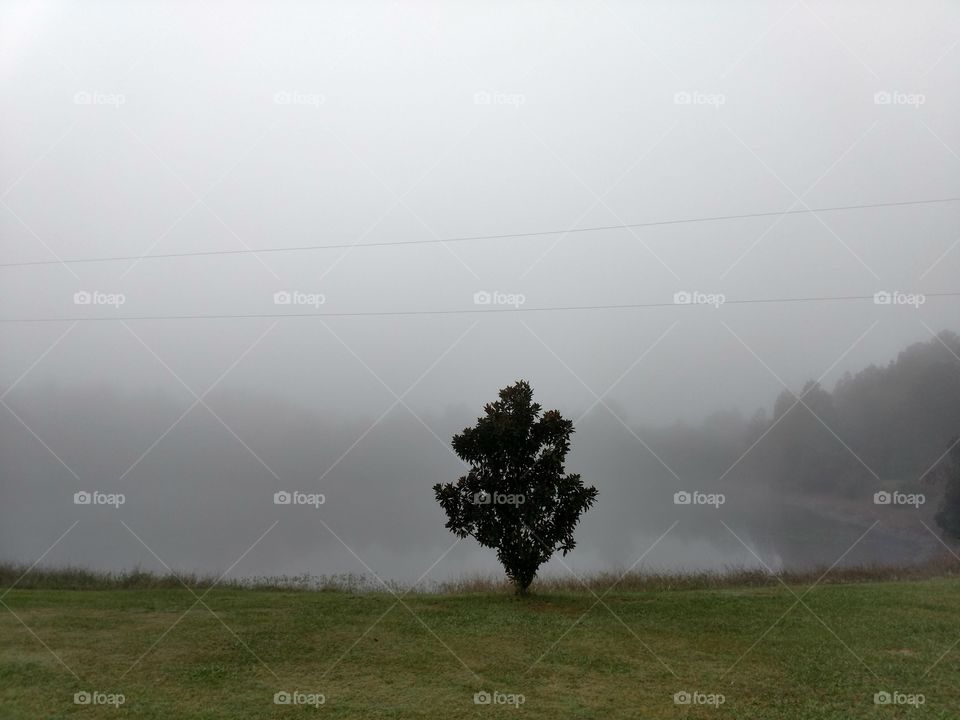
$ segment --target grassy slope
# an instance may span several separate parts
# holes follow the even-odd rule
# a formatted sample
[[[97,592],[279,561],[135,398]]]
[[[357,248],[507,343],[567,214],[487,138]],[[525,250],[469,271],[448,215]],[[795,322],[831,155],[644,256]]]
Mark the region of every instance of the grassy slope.
[[[254,657],[204,606],[197,605],[132,670],[128,669],[195,601],[186,590],[13,590],[2,601],[82,678],[78,682],[8,610],[0,609],[0,718],[112,717],[208,719],[327,716],[335,718],[467,718],[514,712],[528,718],[839,718],[960,717],[960,645],[924,677],[924,673],[960,636],[960,581],[951,579],[817,587],[775,626],[769,629],[796,601],[784,587],[611,593],[574,626],[596,599],[588,593],[556,592],[521,601],[505,594],[411,595],[370,628],[396,602],[390,594],[213,590],[204,600],[263,662]],[[121,708],[73,706],[73,692],[85,689],[124,693],[127,702]],[[325,693],[328,702],[320,708],[274,706],[273,693],[283,689]],[[925,694],[926,704],[918,709],[873,706],[873,694],[882,689]],[[680,689],[724,693],[727,702],[719,708],[675,706],[671,696]],[[473,693],[482,688],[526,695],[522,709],[473,705]],[[563,636],[532,670],[530,665]]]

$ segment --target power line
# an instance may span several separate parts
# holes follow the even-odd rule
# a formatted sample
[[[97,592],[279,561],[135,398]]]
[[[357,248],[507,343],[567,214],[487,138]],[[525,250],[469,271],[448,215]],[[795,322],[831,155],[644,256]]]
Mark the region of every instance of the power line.
[[[959,201],[960,197],[842,206],[702,217],[587,227],[489,235],[479,235],[399,241],[384,241],[359,244],[346,243],[254,249],[250,248],[143,255],[131,255],[0,263],[0,268],[144,260],[296,252],[338,249],[440,244],[557,235],[652,227],[793,215],[935,204]]]
[[[126,316],[58,317],[30,318],[0,318],[0,323],[123,321],[217,319],[266,319],[348,317],[420,316],[441,315],[488,314],[542,312],[615,310],[673,308],[693,308],[699,305],[669,302],[651,303],[537,307],[506,307],[498,306],[461,309],[333,312],[317,313],[261,313],[239,314]],[[722,305],[776,304],[789,303],[874,301],[874,295],[856,296],[769,298],[756,298],[724,300]],[[949,297],[960,297],[960,291],[949,292],[923,293],[924,298]]]

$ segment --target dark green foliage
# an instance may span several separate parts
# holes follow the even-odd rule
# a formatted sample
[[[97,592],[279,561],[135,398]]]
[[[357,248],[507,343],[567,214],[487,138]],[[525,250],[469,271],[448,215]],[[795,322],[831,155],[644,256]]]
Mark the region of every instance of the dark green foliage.
[[[434,485],[435,496],[449,518],[445,526],[461,538],[472,536],[483,546],[493,548],[518,593],[525,595],[539,567],[558,550],[565,554],[575,547],[573,533],[581,514],[595,503],[597,488],[584,486],[579,474],[564,474],[564,463],[574,425],[555,410],[543,412],[541,406],[533,401],[533,391],[527,382],[519,381],[499,392],[499,400],[485,406],[485,414],[476,425],[453,437],[453,449],[459,457],[471,466],[470,471],[455,482]]]

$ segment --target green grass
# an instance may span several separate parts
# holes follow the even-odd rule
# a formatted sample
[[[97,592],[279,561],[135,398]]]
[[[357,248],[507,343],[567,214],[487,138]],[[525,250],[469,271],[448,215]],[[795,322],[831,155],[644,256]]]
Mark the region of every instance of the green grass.
[[[936,662],[960,637],[960,579],[820,585],[788,612],[797,599],[781,585],[672,590],[612,591],[599,605],[591,592],[542,589],[526,600],[501,592],[407,595],[399,605],[390,593],[215,588],[188,613],[196,598],[183,588],[68,590],[14,588],[5,595],[0,615],[0,718],[14,720],[44,718],[120,718],[210,720],[217,718],[480,718],[491,717],[562,718],[960,718],[960,645]],[[882,690],[924,694],[927,702],[918,708],[873,705],[874,693]],[[274,705],[273,694],[281,690],[323,693],[327,702],[319,707]],[[480,690],[523,694],[526,700],[520,708],[474,705],[473,695]],[[121,707],[74,705],[73,694],[84,689],[125,695]],[[682,690],[724,694],[721,707],[674,705],[673,694]],[[790,586],[801,595],[807,585]]]

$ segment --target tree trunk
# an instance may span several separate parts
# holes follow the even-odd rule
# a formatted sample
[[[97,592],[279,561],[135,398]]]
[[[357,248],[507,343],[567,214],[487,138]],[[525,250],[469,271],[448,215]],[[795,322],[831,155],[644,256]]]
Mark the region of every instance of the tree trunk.
[[[536,573],[525,570],[517,570],[508,572],[509,577],[513,583],[515,588],[515,594],[522,597],[529,596],[529,588],[534,578]]]

